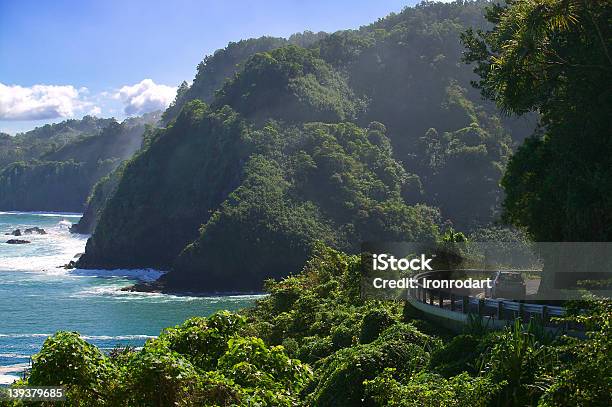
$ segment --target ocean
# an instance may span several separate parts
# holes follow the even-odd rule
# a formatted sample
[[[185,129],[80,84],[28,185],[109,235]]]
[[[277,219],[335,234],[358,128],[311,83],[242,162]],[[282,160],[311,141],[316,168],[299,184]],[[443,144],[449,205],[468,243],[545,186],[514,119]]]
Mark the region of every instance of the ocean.
[[[84,251],[87,236],[72,234],[67,230],[72,223],[78,222],[81,214],[0,212],[0,385],[12,382],[27,369],[31,356],[39,351],[46,337],[59,330],[78,331],[85,340],[107,351],[117,346],[142,346],[147,339],[155,337],[163,328],[176,325],[193,316],[206,316],[223,309],[236,310],[251,305],[258,296],[254,295],[206,297],[124,292],[119,289],[137,281],[155,279],[162,273],[155,270],[68,270],[60,267]],[[15,230],[35,226],[45,229],[46,235],[26,235],[19,237],[4,235]],[[27,239],[29,244],[16,245],[6,244],[7,239]]]

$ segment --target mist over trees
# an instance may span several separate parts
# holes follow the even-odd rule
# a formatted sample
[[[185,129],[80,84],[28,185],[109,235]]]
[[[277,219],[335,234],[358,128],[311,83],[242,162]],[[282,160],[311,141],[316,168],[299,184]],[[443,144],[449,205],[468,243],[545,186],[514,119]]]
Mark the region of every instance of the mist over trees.
[[[102,119],[91,116],[85,116],[80,120],[71,119],[55,124],[48,124],[24,133],[19,133],[13,137],[7,134],[0,135],[0,140],[2,148],[0,150],[0,167],[3,167],[14,162],[38,158],[43,155],[56,150],[71,142],[83,137],[95,135],[105,127],[113,122],[113,119]]]
[[[230,289],[222,280],[223,273],[242,289],[257,289],[265,277],[279,277],[302,264],[315,241],[320,240],[340,249],[354,253],[362,240],[404,240],[435,239],[440,230],[450,225],[468,232],[500,219],[502,194],[499,183],[513,147],[528,135],[534,122],[502,118],[493,103],[485,102],[469,83],[476,77],[461,60],[463,49],[459,35],[469,27],[486,28],[483,12],[484,1],[461,4],[424,3],[357,29],[328,34],[302,34],[287,40],[265,37],[232,43],[204,59],[192,84],[183,83],[172,106],[164,113],[165,127],[151,134],[145,146],[104,189],[110,196],[93,200],[99,207],[87,212],[98,216],[97,225],[78,266],[87,267],[154,267],[173,270],[163,283],[175,288]],[[275,261],[279,249],[288,255]]]
[[[196,75],[191,86],[184,82],[179,86],[175,100],[162,115],[165,124],[176,118],[183,105],[190,100],[198,99],[208,103],[213,102],[215,92],[221,88],[226,80],[233,76],[247,59],[257,53],[268,51],[290,44],[307,47],[328,35],[323,32],[315,33],[308,31],[291,35],[289,39],[267,36],[231,42],[224,49],[220,49],[211,55],[207,55],[198,66]]]
[[[46,125],[25,133],[20,133],[14,137],[6,136],[0,152],[0,186],[0,210],[40,211],[65,211],[82,212],[93,187],[99,179],[110,173],[123,161],[131,157],[141,146],[146,125],[156,123],[159,119],[159,113],[151,113],[141,117],[129,118],[120,123],[112,119],[103,119],[87,116],[80,120],[69,120],[56,124]]]

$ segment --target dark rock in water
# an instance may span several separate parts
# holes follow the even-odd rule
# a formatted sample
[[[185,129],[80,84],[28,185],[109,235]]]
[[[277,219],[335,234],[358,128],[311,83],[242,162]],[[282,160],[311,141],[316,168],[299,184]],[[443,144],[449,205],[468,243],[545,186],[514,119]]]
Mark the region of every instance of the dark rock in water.
[[[5,243],[10,244],[26,244],[31,243],[30,241],[18,239],[10,239]]]
[[[43,229],[38,227],[33,227],[31,228],[27,228],[24,230],[24,234],[39,234],[44,235],[48,233]]]
[[[160,293],[164,291],[164,287],[157,280],[152,282],[140,282],[133,285],[127,287],[121,288],[121,291],[136,292],[145,292]]]
[[[44,235],[48,233],[42,228],[37,227],[35,226],[36,227],[27,228],[23,230],[23,232],[22,233],[21,229],[16,229],[13,231],[4,235],[7,235],[20,236],[24,235],[37,234]]]

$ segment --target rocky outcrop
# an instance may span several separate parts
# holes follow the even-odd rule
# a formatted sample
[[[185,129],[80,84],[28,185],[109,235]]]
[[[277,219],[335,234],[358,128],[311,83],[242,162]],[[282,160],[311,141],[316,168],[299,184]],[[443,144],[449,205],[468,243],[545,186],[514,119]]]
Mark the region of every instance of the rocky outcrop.
[[[48,233],[42,228],[36,227],[26,228],[22,231],[20,228],[16,229],[11,232],[4,234],[7,235],[18,236],[35,234],[44,235]]]
[[[30,234],[35,234],[44,235],[48,233],[42,228],[37,227],[35,226],[36,227],[26,228],[23,233],[27,235]]]
[[[9,239],[9,240],[5,242],[8,244],[26,244],[31,243],[30,241],[19,239]]]
[[[22,233],[20,229],[15,229],[14,231],[7,233],[5,233],[5,235],[20,236],[22,235]]]

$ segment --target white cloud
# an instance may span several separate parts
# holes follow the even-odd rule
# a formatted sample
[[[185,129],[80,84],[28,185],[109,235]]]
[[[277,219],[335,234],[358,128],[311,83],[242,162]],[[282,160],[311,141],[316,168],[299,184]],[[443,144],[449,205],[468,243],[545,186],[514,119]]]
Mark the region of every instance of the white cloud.
[[[94,106],[89,110],[88,114],[92,116],[100,116],[102,111],[100,107],[98,106]]]
[[[63,117],[70,117],[74,115],[75,111],[79,111],[84,109],[91,105],[83,99],[83,94],[87,92],[86,88],[77,89],[71,85],[36,85],[29,87],[24,87],[17,85],[5,85],[0,82],[0,120],[34,120],[51,119]]]
[[[116,99],[120,99],[125,105],[124,112],[129,115],[141,114],[157,110],[164,109],[173,101],[176,94],[176,88],[164,85],[156,84],[152,79],[145,79],[138,83],[130,86],[128,85],[122,87],[114,96]]]

